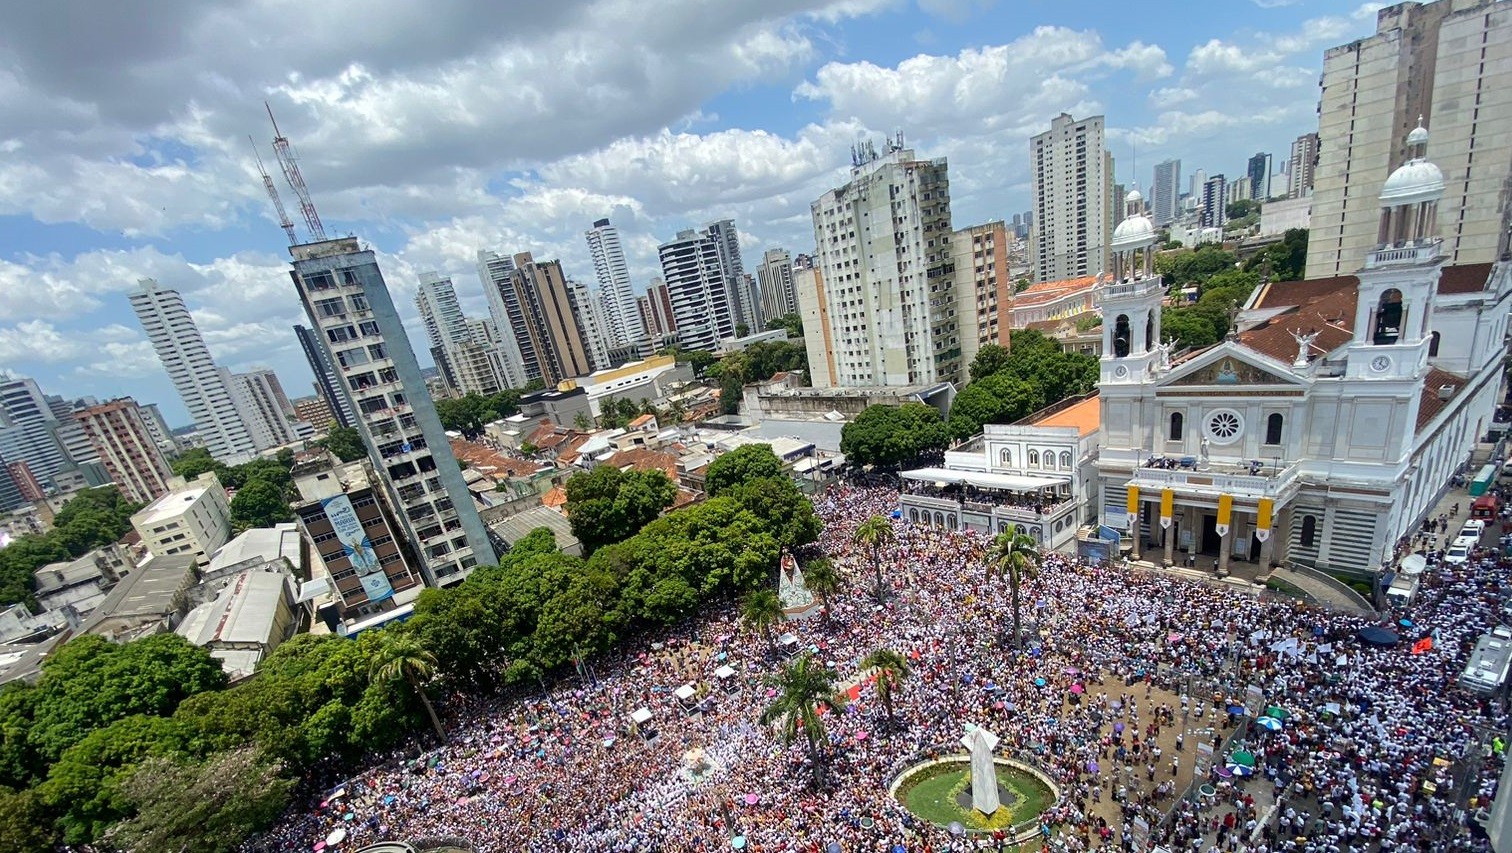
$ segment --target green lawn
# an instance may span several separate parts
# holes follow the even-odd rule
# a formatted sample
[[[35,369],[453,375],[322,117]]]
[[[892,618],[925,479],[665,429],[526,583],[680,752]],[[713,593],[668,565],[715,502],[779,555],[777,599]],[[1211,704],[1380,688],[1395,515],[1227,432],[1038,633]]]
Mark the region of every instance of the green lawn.
[[[1020,799],[1011,806],[1007,803],[990,817],[968,808],[963,810],[956,802],[956,796],[969,786],[969,765],[962,762],[938,765],[920,772],[906,781],[899,791],[899,798],[912,813],[943,828],[955,820],[971,830],[986,831],[1005,829],[1031,819],[1053,804],[1053,793],[1040,780],[1030,775],[999,766],[997,772],[1001,786],[1018,794]]]

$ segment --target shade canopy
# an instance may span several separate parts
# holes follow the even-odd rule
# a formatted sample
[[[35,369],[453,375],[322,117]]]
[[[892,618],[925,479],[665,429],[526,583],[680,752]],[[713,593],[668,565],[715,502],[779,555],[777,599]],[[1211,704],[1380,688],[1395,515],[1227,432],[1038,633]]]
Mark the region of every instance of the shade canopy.
[[[918,481],[952,484],[965,484],[978,487],[1016,491],[1032,491],[1070,484],[1069,477],[1046,477],[1011,475],[983,472],[962,471],[930,467],[901,472],[901,478]]]
[[[649,708],[642,707],[631,713],[631,720],[638,725],[646,723],[652,719],[653,715]]]

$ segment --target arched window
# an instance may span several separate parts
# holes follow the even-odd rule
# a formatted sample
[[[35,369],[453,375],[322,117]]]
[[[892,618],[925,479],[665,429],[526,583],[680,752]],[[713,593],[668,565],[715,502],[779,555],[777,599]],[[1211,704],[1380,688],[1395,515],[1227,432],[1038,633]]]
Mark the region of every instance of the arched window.
[[[1304,547],[1310,547],[1314,546],[1316,539],[1316,531],[1317,521],[1315,516],[1311,515],[1303,516],[1300,543]]]
[[[1060,455],[1060,467],[1065,470],[1070,470],[1072,466],[1072,456],[1070,452],[1062,452]]]
[[[1168,438],[1169,441],[1183,441],[1184,419],[1182,414],[1178,412],[1173,412],[1170,416]]]
[[[912,507],[909,512],[910,512],[910,522],[917,524],[919,520],[918,510]]]
[[[1435,358],[1439,353],[1440,341],[1441,337],[1439,332],[1433,331],[1430,335],[1430,343],[1428,355]]]
[[[1040,461],[1039,451],[1034,450],[1030,450],[1027,455],[1027,464],[1032,467],[1039,467]]]
[[[1155,343],[1154,313],[1152,311],[1147,317],[1144,342],[1144,351],[1148,352],[1152,349]]]
[[[1376,344],[1393,344],[1400,338],[1404,316],[1401,292],[1394,287],[1383,292],[1378,303],[1373,341]]]
[[[1284,421],[1283,415],[1279,413],[1272,413],[1267,417],[1265,439],[1264,443],[1267,445],[1277,445],[1281,444]]]
[[[1116,320],[1113,331],[1114,357],[1127,357],[1130,352],[1130,325],[1128,315],[1119,314]]]
[[[1003,466],[1012,466],[1012,452],[1010,448],[1004,448],[1000,450],[1000,461]]]
[[[1043,459],[1044,467],[1049,470],[1055,470],[1056,466],[1056,456],[1054,451],[1047,451],[1049,450],[1043,452]]]

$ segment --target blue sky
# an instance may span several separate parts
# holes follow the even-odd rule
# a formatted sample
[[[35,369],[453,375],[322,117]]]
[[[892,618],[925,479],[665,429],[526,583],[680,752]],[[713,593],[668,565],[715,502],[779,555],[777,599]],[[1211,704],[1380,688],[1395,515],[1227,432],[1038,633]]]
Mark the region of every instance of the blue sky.
[[[655,274],[655,246],[683,227],[734,217],[749,261],[771,246],[810,251],[809,200],[843,180],[850,142],[901,130],[920,156],[949,158],[958,227],[1028,209],[1027,140],[1057,113],[1105,114],[1119,179],[1147,185],[1155,162],[1179,156],[1184,170],[1237,173],[1256,150],[1283,159],[1294,136],[1316,128],[1317,81],[1323,49],[1372,33],[1376,4],[1322,0],[1223,0],[1207,4],[1073,0],[617,0],[370,2],[330,0],[292,15],[282,2],[160,0],[151,15],[69,0],[11,10],[0,38],[0,279],[0,369],[36,378],[47,392],[158,401],[175,425],[187,417],[127,306],[125,294],[143,276],[183,290],[218,361],[235,369],[272,366],[292,396],[308,394],[310,378],[289,327],[302,318],[287,278],[285,244],[254,169],[250,133],[271,166],[266,99],[296,147],[328,231],[357,233],[377,249],[397,302],[410,311],[417,273],[434,268],[450,273],[470,314],[486,313],[472,258],[479,247],[561,258],[570,277],[593,279],[581,231],[606,214],[622,229],[638,290]],[[292,212],[293,193],[274,175]]]

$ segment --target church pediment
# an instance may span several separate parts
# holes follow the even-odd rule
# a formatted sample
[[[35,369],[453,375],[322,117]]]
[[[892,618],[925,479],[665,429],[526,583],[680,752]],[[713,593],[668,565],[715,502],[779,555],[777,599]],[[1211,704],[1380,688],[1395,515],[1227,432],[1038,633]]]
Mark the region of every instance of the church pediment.
[[[1164,389],[1187,388],[1274,388],[1300,389],[1305,383],[1281,365],[1268,363],[1269,359],[1260,358],[1251,353],[1229,345],[1219,345],[1213,352],[1201,355],[1187,364],[1180,365],[1158,384]]]

